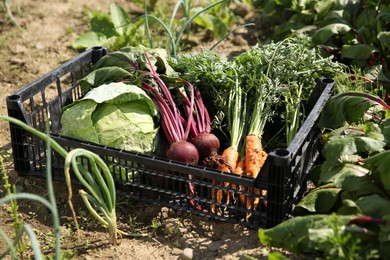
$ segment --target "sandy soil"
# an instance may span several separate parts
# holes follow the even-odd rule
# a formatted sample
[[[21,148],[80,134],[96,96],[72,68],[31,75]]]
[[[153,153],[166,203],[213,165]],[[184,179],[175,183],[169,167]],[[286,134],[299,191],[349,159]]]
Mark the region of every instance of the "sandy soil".
[[[66,200],[67,192],[63,183],[56,183],[55,188],[61,219],[62,250],[66,258],[71,257],[75,259],[178,259],[186,248],[193,249],[193,259],[259,259],[264,258],[269,249],[260,246],[257,236],[257,230],[251,230],[237,225],[215,222],[192,216],[181,214],[162,207],[147,205],[121,198],[118,207],[119,227],[145,234],[146,238],[123,238],[119,246],[108,246],[108,234],[87,212],[79,198],[75,200],[79,221],[82,228],[80,239],[77,239],[76,232]],[[69,46],[80,32],[87,30],[88,21],[83,10],[87,8],[108,11],[109,1],[100,0],[30,1],[12,0],[10,5],[17,20],[24,29],[19,31],[6,17],[4,9],[0,7],[0,114],[6,115],[6,96],[78,54]],[[53,229],[48,211],[37,203],[20,201],[19,206],[20,217],[23,221],[32,225],[38,234],[43,252],[47,255],[53,255]],[[31,192],[40,195],[46,196],[45,181],[37,178],[19,177],[13,169],[12,161],[6,161],[6,167],[12,182],[16,184],[19,191]],[[248,41],[238,34],[216,50],[226,53],[241,50],[247,47]],[[0,120],[0,148],[8,159],[11,153],[8,123]],[[12,233],[12,219],[7,211],[8,205],[0,205],[0,227],[8,234]],[[121,0],[116,2],[127,10],[137,11],[141,9],[128,1]],[[4,197],[4,187],[0,185],[0,195]],[[0,241],[0,253],[4,250],[4,243]],[[213,43],[200,43],[206,46]]]

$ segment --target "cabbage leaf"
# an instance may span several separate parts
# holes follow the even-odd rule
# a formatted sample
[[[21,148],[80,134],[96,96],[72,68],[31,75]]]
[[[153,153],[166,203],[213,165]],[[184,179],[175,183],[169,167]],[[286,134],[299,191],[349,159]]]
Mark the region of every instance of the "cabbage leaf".
[[[119,82],[113,82],[115,83],[105,84],[90,90],[82,99],[77,100],[64,108],[61,120],[62,128],[60,132],[61,135],[79,139],[108,146],[135,152],[145,153],[147,154],[155,151],[156,141],[158,129],[157,125],[158,117],[158,112],[154,103],[146,93],[140,87]]]

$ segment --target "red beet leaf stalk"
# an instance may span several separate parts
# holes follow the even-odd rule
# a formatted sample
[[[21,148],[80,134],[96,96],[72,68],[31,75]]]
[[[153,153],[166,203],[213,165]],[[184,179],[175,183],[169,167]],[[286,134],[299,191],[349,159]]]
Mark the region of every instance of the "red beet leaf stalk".
[[[207,159],[217,157],[220,144],[219,139],[215,135],[211,133],[210,119],[208,111],[204,104],[199,87],[195,91],[195,105],[193,113],[194,120],[191,124],[189,135],[189,141],[194,144],[197,149],[199,153],[200,162],[205,163]],[[191,101],[184,92],[179,92],[184,99],[185,111],[188,118],[191,111]]]
[[[190,112],[184,126],[180,113],[167,86],[155,71],[147,54],[145,53],[147,60],[150,65],[151,72],[145,72],[145,75],[150,76],[157,84],[156,88],[144,81],[142,83],[142,87],[150,96],[158,108],[161,116],[160,123],[169,146],[166,155],[168,159],[180,161],[190,164],[197,164],[199,160],[199,155],[195,146],[191,143],[187,141],[190,131],[190,127],[193,123],[194,119],[192,113],[194,105],[194,91],[189,84],[191,93],[190,100]]]
[[[157,84],[156,88],[144,81],[142,83],[142,89],[146,91],[159,109],[160,115],[160,124],[169,146],[165,156],[169,159],[196,165],[198,164],[199,156],[197,148],[191,143],[187,141],[191,126],[194,120],[193,116],[194,98],[194,91],[191,84],[187,84],[190,88],[191,95],[190,96],[190,112],[187,119],[184,121],[173,99],[170,91],[166,85],[153,68],[150,59],[145,52],[145,55],[152,71],[143,73],[150,76]],[[192,181],[193,177],[189,175],[190,182],[189,183],[189,192],[191,196],[195,196],[195,188]],[[194,200],[190,200],[190,205],[200,210],[201,210],[201,206],[195,206]]]

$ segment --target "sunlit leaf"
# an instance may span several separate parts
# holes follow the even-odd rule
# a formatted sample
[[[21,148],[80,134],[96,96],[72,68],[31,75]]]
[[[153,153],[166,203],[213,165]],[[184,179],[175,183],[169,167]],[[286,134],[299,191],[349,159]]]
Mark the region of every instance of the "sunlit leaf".
[[[317,44],[323,44],[327,42],[333,35],[340,34],[344,34],[350,31],[351,29],[349,25],[341,23],[333,23],[335,24],[330,24],[326,26],[321,28],[314,33],[312,37],[313,37],[313,41]]]
[[[129,16],[128,15],[125,10],[116,4],[111,4],[110,9],[110,13],[111,19],[115,29],[118,34],[122,35],[125,33],[126,29],[130,22],[131,21]]]
[[[355,59],[366,59],[370,58],[371,54],[378,50],[374,46],[367,44],[357,44],[355,45],[344,45],[341,52],[342,56],[342,57],[346,58]]]
[[[334,187],[320,187],[313,190],[308,193],[298,204],[294,209],[294,213],[301,215],[309,213],[329,213],[332,208],[337,201],[338,195],[341,189]]]
[[[390,31],[384,31],[379,33],[378,33],[377,37],[379,41],[383,44],[390,44]]]
[[[363,214],[376,217],[380,217],[385,215],[390,214],[390,201],[376,194],[371,195],[363,197],[357,201],[357,205],[362,209]]]

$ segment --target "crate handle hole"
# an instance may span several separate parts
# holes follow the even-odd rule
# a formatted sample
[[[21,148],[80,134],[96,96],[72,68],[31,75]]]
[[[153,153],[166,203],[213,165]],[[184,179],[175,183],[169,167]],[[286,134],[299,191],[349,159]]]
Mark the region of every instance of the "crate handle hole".
[[[322,82],[326,84],[330,84],[334,83],[334,80],[329,78],[324,78],[323,77]]]
[[[289,155],[291,153],[286,149],[277,149],[275,152],[276,155],[278,156],[285,157]]]
[[[18,100],[22,98],[21,97],[20,95],[10,95],[12,96],[8,96],[8,99],[12,101]]]

